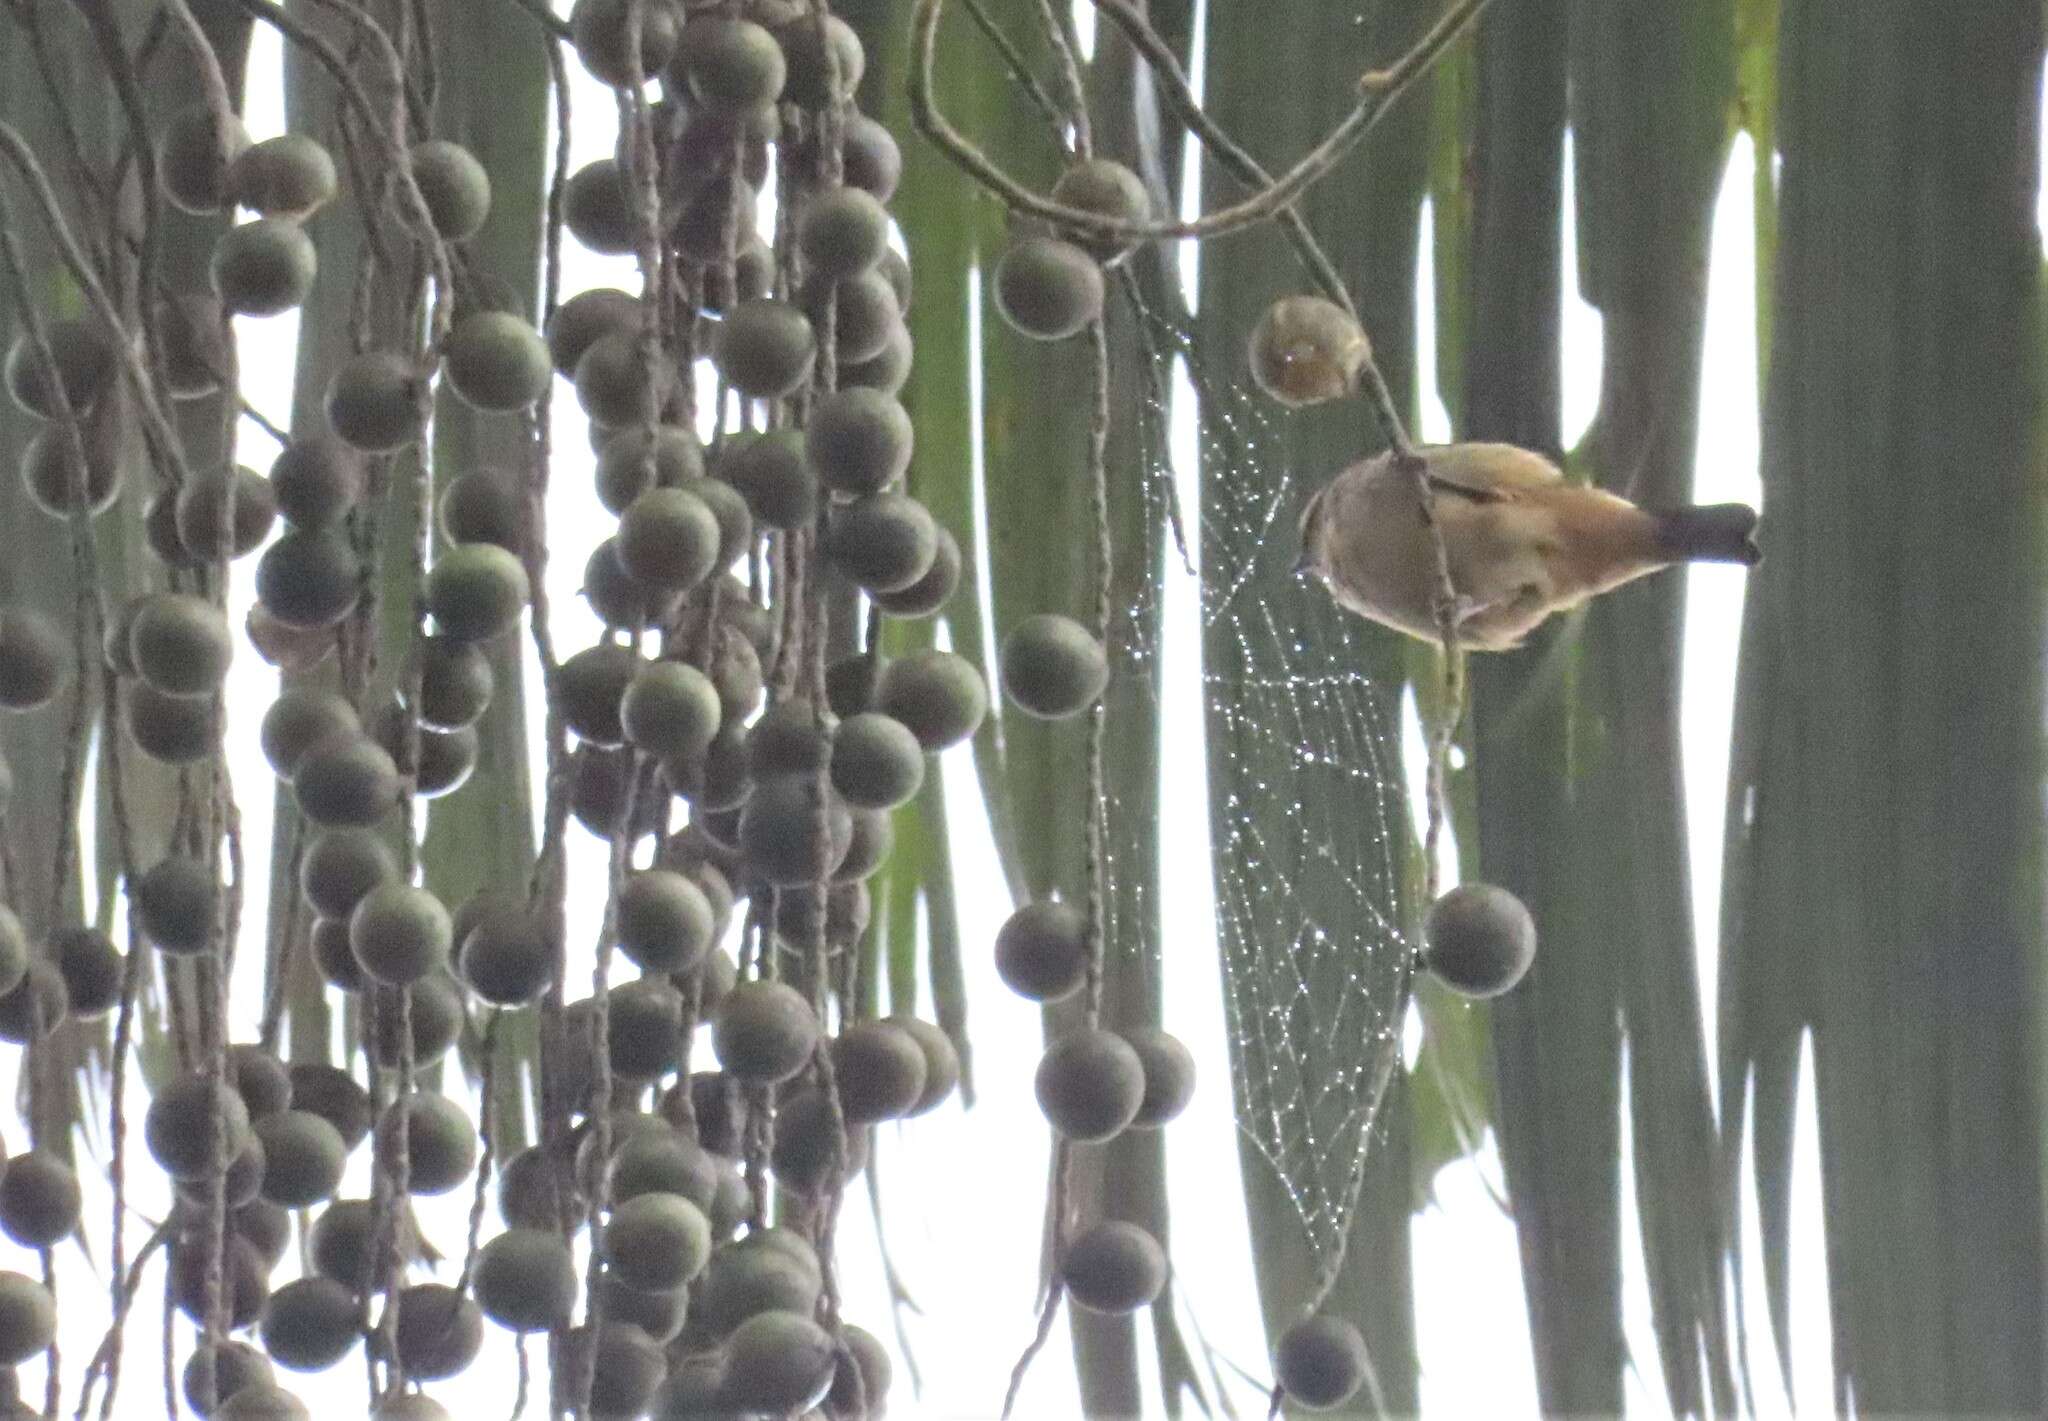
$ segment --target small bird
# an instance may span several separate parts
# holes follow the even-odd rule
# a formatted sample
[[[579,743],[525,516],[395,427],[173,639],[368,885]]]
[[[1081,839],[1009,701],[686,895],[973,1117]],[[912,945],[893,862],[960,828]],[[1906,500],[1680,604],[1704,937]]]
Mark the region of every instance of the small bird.
[[[1645,574],[1689,560],[1755,565],[1762,557],[1754,537],[1758,514],[1745,504],[1721,504],[1652,511],[1604,490],[1567,481],[1557,466],[1538,454],[1510,444],[1472,442],[1420,447],[1449,561],[1458,643],[1474,650],[1513,650],[1544,620]],[[1302,514],[1300,570],[1320,576],[1340,606],[1422,640],[1438,641],[1435,552],[1423,522],[1412,474],[1386,452],[1350,466],[1311,498]]]

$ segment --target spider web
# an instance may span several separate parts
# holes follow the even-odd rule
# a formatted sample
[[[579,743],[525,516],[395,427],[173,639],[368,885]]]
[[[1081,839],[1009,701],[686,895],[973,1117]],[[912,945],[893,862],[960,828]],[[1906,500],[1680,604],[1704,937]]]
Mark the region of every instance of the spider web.
[[[1245,383],[1215,377],[1186,325],[1145,310],[1140,317],[1157,371],[1177,363],[1187,379],[1172,402],[1157,388],[1140,415],[1151,557],[1165,556],[1168,580],[1188,576],[1180,554],[1168,541],[1175,474],[1168,432],[1192,402],[1201,503],[1178,510],[1198,576],[1212,871],[1236,1122],[1243,1139],[1290,1201],[1314,1258],[1328,1265],[1344,1247],[1373,1143],[1385,1134],[1378,1107],[1400,1050],[1401,966],[1410,947],[1397,919],[1410,847],[1399,738],[1400,682],[1363,669],[1385,659],[1356,620],[1338,611],[1322,588],[1294,574],[1298,513],[1305,494],[1334,469],[1290,469],[1277,411]],[[1111,629],[1116,681],[1160,696],[1160,609],[1149,591],[1116,612]],[[1141,825],[1111,802],[1106,813],[1112,885],[1134,880],[1114,865],[1146,849]],[[1146,933],[1145,903],[1120,890],[1111,898],[1110,951],[1127,951]]]

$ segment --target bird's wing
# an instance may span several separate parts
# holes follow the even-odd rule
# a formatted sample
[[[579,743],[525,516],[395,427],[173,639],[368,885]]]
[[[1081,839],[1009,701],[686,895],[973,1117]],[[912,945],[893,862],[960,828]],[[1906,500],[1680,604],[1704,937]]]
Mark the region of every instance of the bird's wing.
[[[1514,501],[1527,491],[1554,486],[1564,481],[1561,470],[1540,455],[1517,446],[1500,443],[1469,442],[1424,448],[1431,483],[1439,492],[1483,503]]]

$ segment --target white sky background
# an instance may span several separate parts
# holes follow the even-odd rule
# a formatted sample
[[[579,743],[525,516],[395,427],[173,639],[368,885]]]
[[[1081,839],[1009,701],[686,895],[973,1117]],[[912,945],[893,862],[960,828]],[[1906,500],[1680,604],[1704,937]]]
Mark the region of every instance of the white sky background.
[[[1029,1084],[1040,1047],[1038,1010],[1004,990],[984,949],[1010,906],[977,800],[968,750],[942,757],[952,802],[958,886],[980,1105],[964,1113],[955,1101],[913,1125],[885,1128],[878,1149],[893,1257],[923,1311],[906,1322],[925,1388],[915,1399],[899,1355],[894,1417],[992,1418],[1011,1364],[1030,1333],[1049,1139]],[[1268,1372],[1245,1233],[1227,1075],[1212,899],[1206,895],[1207,796],[1200,773],[1168,776],[1162,813],[1177,890],[1163,900],[1168,957],[1167,1022],[1200,1056],[1204,1080],[1193,1107],[1166,1133],[1181,1315],[1191,1345],[1214,1347],[1224,1373],[1244,1369],[1230,1397],[1239,1415],[1259,1416]],[[1412,1227],[1423,1401],[1430,1417],[1533,1415],[1534,1382],[1514,1231],[1489,1194],[1501,1181],[1491,1138],[1480,1158],[1449,1167]],[[1689,570],[1682,723],[1702,997],[1713,1042],[1723,794],[1743,572],[1713,566]],[[1717,212],[1695,498],[1758,501],[1750,147],[1738,139]],[[1817,1160],[1810,1080],[1802,1090],[1794,1164],[1792,1271],[1795,1389],[1802,1410],[1825,1415],[1832,1405]],[[551,580],[558,640],[572,650],[599,632],[577,595],[584,550],[610,529],[589,488],[584,421],[566,384],[557,384]],[[1170,570],[1162,663],[1166,764],[1201,767],[1196,584]],[[267,845],[272,781],[253,738],[254,722],[275,691],[274,672],[246,653],[230,675],[230,755],[251,845]],[[895,1345],[865,1190],[850,1192],[839,1238],[845,1315]],[[1623,1167],[1625,1297],[1631,1354],[1630,1415],[1667,1415],[1635,1233],[1632,1171]],[[297,317],[241,322],[245,393],[274,417],[288,411]],[[1568,289],[1563,302],[1566,443],[1582,432],[1598,396],[1600,319]],[[62,1343],[70,1382],[105,1325],[100,1269],[66,1246]],[[513,1384],[510,1339],[492,1327],[477,1368],[429,1391],[467,1414],[508,1415]],[[133,1321],[122,1415],[160,1408],[157,1293],[146,1287]],[[1020,1416],[1065,1416],[1079,1409],[1064,1324],[1023,1391]],[[361,1417],[359,1356],[324,1375],[281,1377],[325,1417]],[[610,98],[574,64],[577,164],[611,151]],[[1755,1280],[1751,1285],[1752,1368],[1763,1416],[1788,1415]],[[603,846],[572,828],[572,862],[580,869],[571,922],[594,922],[601,906]],[[1425,439],[1449,435],[1435,390],[1427,230],[1420,307]],[[596,284],[638,287],[629,259],[593,257],[569,241],[565,295]],[[428,1236],[459,1255],[468,1193],[422,1202]],[[250,94],[248,125],[256,139],[283,130],[280,93],[260,86]],[[261,1010],[255,972],[238,973],[233,1035],[248,1040]],[[1744,1180],[1746,1276],[1760,1281],[1754,1200]],[[267,851],[254,853],[248,923],[263,924]],[[259,26],[251,74],[279,73],[276,36]],[[241,461],[265,469],[275,446],[245,421]],[[103,1240],[106,1185],[87,1177],[88,1229]],[[1192,429],[1184,418],[1175,434],[1183,487],[1192,489]],[[358,1151],[344,1194],[366,1192],[368,1151]],[[251,600],[254,558],[236,564],[239,605]],[[135,1208],[159,1218],[164,1200],[143,1185]],[[1141,1326],[1140,1362],[1153,1382],[1148,1328]],[[1406,738],[1411,771],[1421,748],[1411,719]],[[1011,338],[991,322],[985,340]],[[131,1250],[148,1225],[131,1224]]]

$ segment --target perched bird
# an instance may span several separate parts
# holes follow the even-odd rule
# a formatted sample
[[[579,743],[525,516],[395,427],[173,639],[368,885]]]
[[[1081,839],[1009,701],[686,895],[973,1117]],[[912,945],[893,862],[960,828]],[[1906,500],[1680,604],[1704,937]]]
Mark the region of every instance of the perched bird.
[[[1512,650],[1546,618],[1648,573],[1688,560],[1757,564],[1756,511],[1739,503],[1650,511],[1608,491],[1569,482],[1549,459],[1509,444],[1471,442],[1421,448],[1448,556],[1459,645],[1478,650]],[[1435,559],[1411,473],[1383,454],[1352,465],[1314,495],[1302,513],[1300,569],[1318,574],[1341,607],[1423,640],[1438,641]]]

